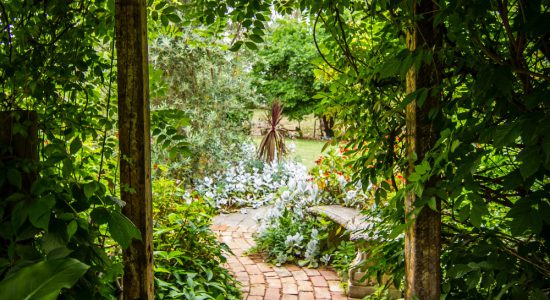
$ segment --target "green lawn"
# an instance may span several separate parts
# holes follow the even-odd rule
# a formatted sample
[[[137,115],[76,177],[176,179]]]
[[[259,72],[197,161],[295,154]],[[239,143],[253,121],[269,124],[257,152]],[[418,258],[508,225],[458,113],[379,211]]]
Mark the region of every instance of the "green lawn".
[[[325,144],[324,141],[296,139],[292,140],[290,139],[286,139],[287,146],[293,142],[296,146],[294,151],[291,156],[298,161],[302,163],[310,170],[315,165],[315,160],[317,160],[322,153],[322,149]],[[254,137],[253,139],[256,145],[260,145],[261,137]]]

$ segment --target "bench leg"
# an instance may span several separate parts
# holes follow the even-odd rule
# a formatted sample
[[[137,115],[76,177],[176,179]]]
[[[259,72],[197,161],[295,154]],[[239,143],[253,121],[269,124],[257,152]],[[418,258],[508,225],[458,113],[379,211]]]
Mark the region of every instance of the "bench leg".
[[[358,250],[357,255],[349,271],[348,288],[348,297],[353,298],[357,298],[361,299],[366,296],[374,294],[379,288],[379,286],[375,279],[367,278],[361,280],[366,274],[367,265],[361,266],[361,262],[365,261],[368,257],[368,253],[363,250]],[[396,299],[401,298],[401,292],[396,289],[395,287],[391,286],[388,292],[388,296],[392,299]]]

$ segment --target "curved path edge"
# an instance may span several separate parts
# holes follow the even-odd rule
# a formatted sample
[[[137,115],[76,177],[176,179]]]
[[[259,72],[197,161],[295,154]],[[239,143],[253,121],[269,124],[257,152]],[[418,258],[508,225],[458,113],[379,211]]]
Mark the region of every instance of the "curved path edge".
[[[218,215],[213,220],[212,229],[217,233],[219,240],[227,244],[234,254],[228,256],[226,266],[235,277],[242,285],[243,299],[250,300],[259,300],[263,299],[272,300],[282,299],[286,300],[294,299],[299,300],[332,299],[336,300],[351,299],[346,296],[336,272],[328,268],[310,269],[288,264],[280,267],[264,262],[260,255],[246,255],[246,251],[250,249],[254,244],[252,235],[258,230],[256,219],[267,211],[270,207],[263,207],[255,209],[248,209],[235,213]]]

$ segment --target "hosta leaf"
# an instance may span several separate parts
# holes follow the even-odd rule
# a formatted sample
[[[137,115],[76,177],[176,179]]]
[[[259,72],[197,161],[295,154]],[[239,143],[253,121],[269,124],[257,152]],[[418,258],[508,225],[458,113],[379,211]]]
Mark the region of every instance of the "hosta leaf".
[[[89,266],[73,258],[45,261],[43,261],[26,267],[13,274],[0,282],[0,293],[3,299],[45,300],[56,299],[62,288],[71,288],[83,274],[88,270]]]

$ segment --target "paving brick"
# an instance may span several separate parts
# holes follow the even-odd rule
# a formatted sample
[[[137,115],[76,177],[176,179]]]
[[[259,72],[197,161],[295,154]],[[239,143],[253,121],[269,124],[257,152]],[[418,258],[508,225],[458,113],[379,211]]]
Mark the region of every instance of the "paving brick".
[[[262,273],[256,265],[246,265],[245,268],[247,273],[251,275],[258,275],[262,274]]]
[[[273,267],[273,270],[281,277],[285,277],[292,276],[291,272],[285,268],[279,267]]]
[[[287,283],[289,284],[283,284],[282,286],[283,294],[287,294],[296,295],[298,294],[298,289],[297,284],[291,283]]]
[[[295,281],[294,277],[283,277],[282,279],[281,277],[281,282],[283,285],[288,284],[296,284],[296,279]]]
[[[319,271],[323,277],[327,280],[339,280],[339,279],[335,271],[327,269],[321,269]]]
[[[335,292],[331,292],[331,300],[346,300],[351,299],[353,298],[348,298],[343,292],[341,293]]]
[[[303,271],[309,276],[319,276],[321,275],[319,271],[315,269],[304,268]]]
[[[301,269],[296,271],[291,271],[291,272],[293,276],[296,280],[308,280],[308,275]]]
[[[280,279],[278,278],[267,278],[267,286],[270,288],[282,288],[282,284]]]
[[[250,283],[253,284],[264,284],[265,282],[264,276],[262,275],[250,275]]]
[[[297,300],[299,299],[297,295],[283,295],[281,299],[284,300]]]
[[[281,289],[277,288],[268,288],[265,293],[264,299],[267,300],[279,300],[281,297]]]
[[[313,291],[313,287],[312,283],[308,280],[299,280],[301,281],[297,281],[298,286],[298,290],[301,292],[309,292]]]
[[[266,289],[264,284],[255,284],[250,286],[250,295],[253,296],[264,296],[265,292]]]
[[[262,300],[265,298],[262,296],[248,296],[247,298],[243,298],[243,299],[250,300]]]
[[[297,271],[302,269],[300,267],[295,265],[288,264],[283,266],[285,267],[285,268],[290,271]]]
[[[328,288],[326,287],[315,287],[314,290],[314,292],[316,299],[331,299],[331,294]]]
[[[311,276],[309,278],[312,283],[314,287],[328,287],[328,284],[324,277],[320,276]]]
[[[264,275],[266,278],[273,277],[277,277],[277,278],[279,277],[277,273],[275,272],[265,272]]]
[[[310,291],[308,292],[301,291],[303,292],[299,292],[298,299],[301,300],[315,300],[314,293]]]
[[[258,268],[264,273],[271,272],[273,270],[271,266],[265,263],[263,263],[261,262],[257,264]]]
[[[244,256],[245,257],[239,257],[239,261],[244,265],[253,265],[256,263],[253,261],[248,257]]]
[[[327,282],[329,286],[329,290],[332,292],[344,292],[344,290],[342,286],[340,281],[327,281]]]

